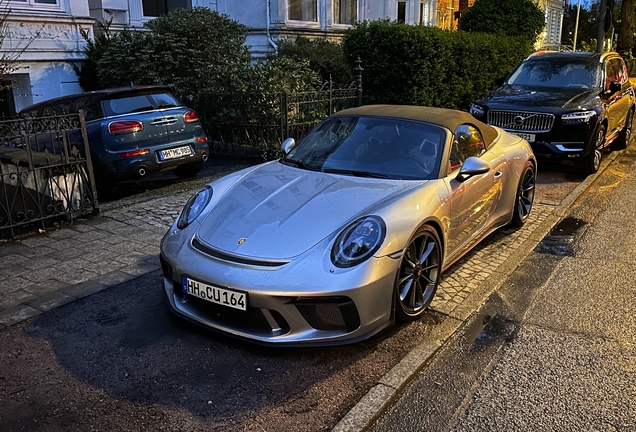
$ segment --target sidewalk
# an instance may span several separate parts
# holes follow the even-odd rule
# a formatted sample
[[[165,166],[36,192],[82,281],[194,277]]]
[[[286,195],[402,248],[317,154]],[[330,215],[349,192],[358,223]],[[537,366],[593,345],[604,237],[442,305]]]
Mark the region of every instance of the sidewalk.
[[[76,220],[70,225],[54,230],[32,235],[27,238],[0,244],[0,280],[5,281],[0,286],[0,329],[15,324],[72,301],[159,269],[159,242],[194,191],[205,183],[246,166],[242,164],[214,166],[206,175],[200,175],[188,190],[178,183],[162,188],[162,197],[153,197],[157,192],[144,193],[133,197],[99,204],[101,215],[92,219]]]

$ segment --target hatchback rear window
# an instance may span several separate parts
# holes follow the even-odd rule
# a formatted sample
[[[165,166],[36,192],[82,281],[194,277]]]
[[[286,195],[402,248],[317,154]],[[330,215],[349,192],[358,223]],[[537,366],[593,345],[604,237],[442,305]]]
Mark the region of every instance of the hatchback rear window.
[[[137,94],[111,98],[102,101],[102,107],[106,116],[110,116],[126,114],[137,112],[150,111],[157,109],[180,106],[179,101],[172,95],[168,93],[157,93],[155,94]]]

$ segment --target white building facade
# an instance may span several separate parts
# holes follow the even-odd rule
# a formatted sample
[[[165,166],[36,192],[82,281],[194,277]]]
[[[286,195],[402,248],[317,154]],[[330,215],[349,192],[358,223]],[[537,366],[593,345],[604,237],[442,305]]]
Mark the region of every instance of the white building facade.
[[[358,21],[384,19],[396,20],[411,24],[454,28],[455,13],[473,2],[469,0],[0,0],[0,7],[11,7],[11,12],[6,23],[7,31],[1,50],[6,56],[20,51],[21,67],[8,77],[9,85],[0,86],[0,115],[11,116],[27,105],[55,97],[82,91],[73,66],[79,65],[84,56],[85,41],[82,36],[82,30],[92,37],[95,20],[110,21],[112,30],[124,28],[142,29],[145,22],[178,7],[205,7],[226,15],[249,28],[247,43],[257,59],[275,51],[277,40],[302,36],[335,40],[341,38],[345,31]],[[537,48],[559,47],[564,0],[535,0],[546,13],[546,27]]]
[[[404,1],[390,0],[89,0],[91,16],[102,21],[113,19],[113,26],[126,26],[140,29],[146,21],[177,7],[206,7],[225,15],[247,26],[250,31],[247,42],[256,58],[275,51],[275,42],[283,38],[294,38],[300,36],[336,39],[342,37],[344,31],[357,21],[374,20],[385,18],[402,21],[411,24],[435,25],[437,0],[408,0]]]
[[[84,59],[84,50],[85,42],[79,30],[84,30],[91,36],[94,22],[89,13],[88,0],[4,0],[0,6],[11,10],[5,22],[5,35],[0,55],[12,58],[19,54],[19,68],[6,78],[0,91],[0,115],[11,116],[30,104],[55,97],[82,91],[73,67]]]
[[[563,22],[565,4],[565,0],[539,0],[537,3],[544,12],[546,25],[543,32],[540,35],[536,46],[541,49],[559,50],[561,45],[562,22]]]

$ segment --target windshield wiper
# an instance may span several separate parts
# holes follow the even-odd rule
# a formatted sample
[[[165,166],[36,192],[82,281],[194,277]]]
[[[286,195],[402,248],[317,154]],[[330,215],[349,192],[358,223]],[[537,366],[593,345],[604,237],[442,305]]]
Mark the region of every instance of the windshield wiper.
[[[319,168],[305,163],[304,162],[286,158],[282,158],[280,161],[281,163],[294,166],[308,170],[313,171],[319,171]]]
[[[376,173],[364,171],[357,170],[339,169],[331,169],[327,168],[322,171],[326,173],[341,174],[350,175],[358,177],[376,178],[381,179],[389,179],[393,177],[387,175]]]

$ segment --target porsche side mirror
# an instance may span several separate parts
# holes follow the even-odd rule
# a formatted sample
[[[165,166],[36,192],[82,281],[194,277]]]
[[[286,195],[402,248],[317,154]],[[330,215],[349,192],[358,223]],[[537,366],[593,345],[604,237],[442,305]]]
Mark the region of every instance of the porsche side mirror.
[[[281,148],[285,155],[289,153],[296,144],[294,138],[287,138],[282,142],[281,147]]]
[[[477,157],[468,157],[464,162],[461,167],[459,172],[455,178],[460,182],[462,182],[473,176],[483,174],[489,171],[490,167],[488,163],[481,159]]]

